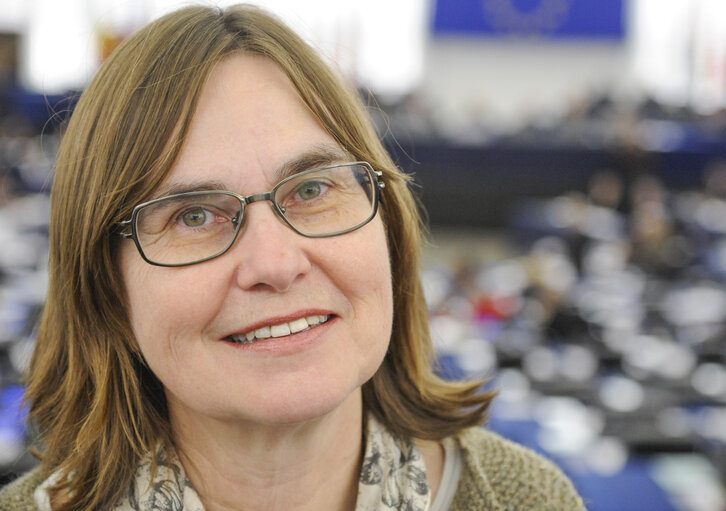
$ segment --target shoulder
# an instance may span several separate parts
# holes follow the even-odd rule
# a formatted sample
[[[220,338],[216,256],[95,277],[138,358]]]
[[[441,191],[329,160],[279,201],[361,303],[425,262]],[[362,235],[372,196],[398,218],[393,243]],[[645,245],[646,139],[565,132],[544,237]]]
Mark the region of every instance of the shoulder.
[[[463,431],[456,437],[463,454],[463,468],[452,509],[470,509],[473,502],[482,503],[475,509],[516,509],[520,511],[585,511],[585,506],[571,482],[554,463],[531,450],[504,438],[483,428],[472,428]]]
[[[39,467],[21,476],[0,489],[0,511],[37,511],[33,493],[38,486],[45,480],[45,473]]]

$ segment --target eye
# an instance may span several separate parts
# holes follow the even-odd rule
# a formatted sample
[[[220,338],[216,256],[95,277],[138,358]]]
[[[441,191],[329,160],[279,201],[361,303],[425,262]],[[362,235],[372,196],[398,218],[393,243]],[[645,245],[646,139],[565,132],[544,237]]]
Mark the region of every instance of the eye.
[[[205,225],[207,222],[208,217],[213,216],[210,212],[201,207],[195,207],[185,210],[180,216],[180,222],[189,227],[199,227]]]
[[[308,181],[303,183],[297,188],[296,192],[299,197],[304,200],[310,200],[315,198],[319,196],[323,193],[323,184],[318,181]]]

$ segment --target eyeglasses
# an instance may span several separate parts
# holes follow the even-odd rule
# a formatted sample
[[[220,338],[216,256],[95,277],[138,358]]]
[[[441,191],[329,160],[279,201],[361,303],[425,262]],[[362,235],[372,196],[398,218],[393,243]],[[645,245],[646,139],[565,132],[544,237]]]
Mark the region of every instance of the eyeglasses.
[[[254,202],[270,201],[276,214],[294,231],[306,237],[315,238],[332,237],[353,231],[370,222],[377,213],[380,189],[385,185],[377,179],[383,174],[375,170],[366,162],[353,162],[314,168],[294,175],[282,180],[268,192],[245,196],[228,191],[194,191],[167,196],[139,204],[134,208],[130,219],[116,224],[120,236],[133,239],[142,258],[152,265],[172,267],[196,264],[221,256],[233,245],[244,223],[245,208]]]

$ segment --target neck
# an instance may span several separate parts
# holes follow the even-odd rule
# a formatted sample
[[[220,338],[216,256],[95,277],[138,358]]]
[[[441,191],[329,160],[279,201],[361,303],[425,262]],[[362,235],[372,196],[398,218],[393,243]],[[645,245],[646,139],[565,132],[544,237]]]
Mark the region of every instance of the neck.
[[[184,409],[170,408],[175,444],[187,476],[200,497],[207,511],[236,510],[250,511],[297,510],[312,510],[351,511],[355,507],[362,451],[362,402],[359,390],[352,395],[335,410],[322,417],[296,424],[273,425],[223,421],[195,415]]]

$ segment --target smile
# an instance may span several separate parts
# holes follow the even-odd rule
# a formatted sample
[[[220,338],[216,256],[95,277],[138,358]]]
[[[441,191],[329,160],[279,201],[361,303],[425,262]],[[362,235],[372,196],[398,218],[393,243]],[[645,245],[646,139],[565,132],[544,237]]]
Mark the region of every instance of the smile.
[[[273,325],[269,325],[261,327],[243,334],[230,335],[227,339],[238,344],[250,344],[262,339],[283,337],[308,330],[325,323],[332,317],[328,315],[312,315],[287,322]]]

